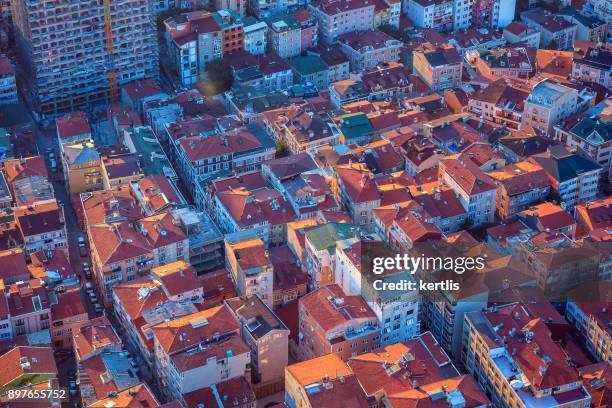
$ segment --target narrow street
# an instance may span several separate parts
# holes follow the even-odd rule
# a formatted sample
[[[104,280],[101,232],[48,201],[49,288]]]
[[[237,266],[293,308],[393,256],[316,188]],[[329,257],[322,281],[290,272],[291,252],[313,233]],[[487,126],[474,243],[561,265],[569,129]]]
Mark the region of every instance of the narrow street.
[[[64,183],[61,170],[61,160],[59,160],[59,148],[55,126],[51,125],[45,129],[36,127],[37,146],[41,155],[45,155],[46,149],[53,147],[58,165],[58,171],[53,173],[49,166],[48,154],[45,158],[50,176],[53,181],[56,199],[63,204],[68,237],[69,253],[70,262],[75,271],[80,278],[82,303],[88,313],[89,319],[103,315],[96,311],[85,289],[86,277],[83,271],[83,263],[87,262],[92,267],[91,259],[89,255],[85,257],[81,256],[78,246],[78,237],[86,238],[86,233],[81,229],[73,206]],[[146,382],[158,399],[163,400],[162,396],[151,374],[142,364],[142,358],[139,352],[130,342],[127,335],[116,319],[113,313],[106,310],[102,313],[106,314],[126,348],[139,364],[140,371],[139,375],[142,380]],[[62,387],[68,387],[68,372],[76,369],[76,363],[73,357],[57,361]],[[78,398],[72,398],[68,406],[72,407],[79,402]]]

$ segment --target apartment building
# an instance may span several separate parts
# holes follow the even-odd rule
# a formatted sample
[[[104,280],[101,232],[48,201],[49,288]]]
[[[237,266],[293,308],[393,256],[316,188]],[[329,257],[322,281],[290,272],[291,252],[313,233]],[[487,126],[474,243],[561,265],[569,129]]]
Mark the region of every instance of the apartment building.
[[[583,151],[602,168],[602,175],[608,177],[611,169],[612,159],[610,152],[612,149],[612,141],[609,136],[612,135],[612,123],[603,117],[591,116],[587,116],[574,121],[562,122],[554,127],[555,133],[555,139],[567,146],[571,147],[575,146],[579,148]]]
[[[503,28],[503,37],[509,44],[524,43],[529,47],[538,48],[540,43],[540,39],[541,35],[540,32],[520,21],[514,21]]]
[[[290,149],[293,154],[298,154],[306,152],[314,152],[319,148],[323,146],[329,145],[333,146],[339,143],[342,133],[336,124],[327,120],[322,116],[314,112],[300,109],[292,119],[284,123],[284,132],[282,136],[289,146]]]
[[[81,111],[75,111],[62,116],[56,119],[56,128],[59,144],[61,146],[66,143],[71,143],[75,142],[92,140],[93,137],[91,128],[85,112]]]
[[[291,206],[278,191],[264,187],[253,191],[248,191],[244,188],[227,190],[215,195],[215,217],[221,230],[226,234],[233,234],[237,239],[255,237],[259,238],[267,245],[274,245],[282,243],[284,239],[285,224],[297,218]]]
[[[489,77],[511,77],[527,79],[531,76],[535,69],[535,61],[531,60],[526,48],[496,48],[494,49],[482,49],[466,53],[466,58],[480,74]]]
[[[51,309],[54,293],[44,285],[40,279],[31,279],[26,281],[21,281],[10,285],[4,290],[8,305],[8,314],[13,335],[17,336],[31,334],[50,329],[51,325]]]
[[[178,261],[152,269],[149,275],[129,282],[121,283],[113,287],[113,308],[120,325],[124,328],[130,342],[140,353],[145,364],[152,370],[154,362],[154,351],[150,340],[151,328],[160,323],[196,313],[203,302],[203,290],[202,283],[198,280],[194,268],[183,261]]]
[[[580,243],[571,241],[567,236],[557,233],[542,232],[517,245],[520,259],[527,264],[529,270],[535,277],[539,288],[543,290],[551,301],[557,301],[564,298],[570,290],[581,284],[595,281],[599,274],[598,266],[601,255],[594,247]]]
[[[17,88],[16,83],[15,69],[11,60],[6,56],[0,53],[0,105],[13,104],[18,102]]]
[[[444,184],[451,188],[458,196],[459,200],[467,212],[467,218],[469,222],[475,225],[479,225],[493,222],[495,214],[495,208],[497,196],[497,187],[490,177],[481,170],[475,163],[468,159],[451,159],[440,159],[439,169],[439,173]]]
[[[454,47],[448,45],[448,47],[416,49],[413,53],[413,73],[417,75],[434,91],[442,90],[460,85],[463,66],[461,58]]]
[[[261,239],[249,239],[233,243],[226,242],[226,269],[230,272],[232,279],[236,286],[239,295],[248,297],[258,295],[270,310],[273,306],[273,266],[269,258],[268,252]]]
[[[455,14],[461,13],[463,19],[470,19],[473,26],[495,29],[504,28],[513,22],[514,18],[514,12],[516,5],[516,0],[475,0],[470,7],[461,7],[461,2],[456,2]],[[469,25],[462,24],[459,28],[456,24],[454,29],[461,28],[465,28]],[[467,16],[465,15],[467,11]]]
[[[235,11],[219,8],[217,12],[197,11],[180,14],[169,18],[164,21],[166,43],[181,83],[185,86],[196,83],[200,78],[201,71],[205,69],[206,65],[213,60],[220,58],[229,53],[243,49],[244,43],[244,25],[242,19]]]
[[[54,358],[53,351],[50,347],[43,347],[22,345],[12,347],[0,357],[0,364],[3,368],[0,378],[0,386],[4,389],[16,389],[31,392],[39,387],[45,389],[49,389],[50,384],[57,384],[58,380],[58,369]],[[37,402],[44,406],[48,406],[61,405],[57,397],[47,397],[38,397]]]
[[[331,210],[338,210],[339,206],[330,188],[326,182],[325,176],[308,153],[300,153],[269,161],[262,165],[262,174],[270,184],[282,194],[294,210],[298,218],[304,220],[320,215],[322,211]]]
[[[559,15],[568,21],[576,25],[577,28],[575,40],[589,41],[596,43],[603,41],[607,38],[608,24],[599,18],[592,12],[585,10],[581,10],[571,7],[565,7],[559,10]]]
[[[331,222],[305,230],[304,235],[303,265],[302,269],[306,271],[310,277],[311,281],[311,288],[316,288],[330,284],[335,282],[335,278],[333,268],[335,262],[334,258],[337,250],[351,245],[359,240],[358,232],[354,225],[334,222]]]
[[[572,71],[572,77],[581,79],[588,82],[594,82],[608,88],[612,88],[612,63],[610,62],[612,59],[612,52],[606,49],[598,48],[589,48],[583,57],[579,59],[577,58],[573,60]]]
[[[298,8],[299,2],[298,0],[276,0],[272,1],[258,0],[250,0],[247,5],[251,15],[260,20],[284,13],[292,11]]]
[[[370,170],[362,163],[353,163],[337,166],[336,171],[338,187],[341,200],[345,205],[355,224],[365,231],[371,232],[373,227],[372,218],[372,210],[381,205],[381,200],[375,182],[372,180],[373,176]]]
[[[67,233],[64,215],[64,210],[54,199],[37,202],[31,205],[14,208],[15,221],[24,243],[24,250],[27,255],[43,250],[45,251],[58,249],[63,250],[67,255],[68,251]]]
[[[575,112],[577,108],[578,91],[565,85],[548,80],[543,80],[534,87],[524,103],[524,111],[521,122],[522,129],[527,126],[541,131],[547,134],[553,130],[553,126],[562,120],[565,119]]]
[[[194,193],[200,178],[211,178],[212,176],[233,171],[239,173],[247,172],[258,169],[263,161],[274,158],[274,147],[265,136],[246,129],[239,131],[211,135],[206,137],[200,136],[188,136],[178,139],[175,145],[178,168],[189,192]]]
[[[549,147],[546,152],[534,155],[529,160],[537,164],[544,169],[550,181],[552,190],[556,192],[566,209],[573,210],[577,204],[593,201],[596,197],[599,190],[598,185],[602,167],[583,153],[578,151],[574,148],[570,150],[562,146],[557,145]]]
[[[566,307],[566,316],[568,321],[577,331],[591,355],[599,361],[607,362],[609,365],[612,360],[612,334],[610,331],[610,323],[612,320],[612,311],[610,311],[610,303],[604,300],[589,300],[583,295],[578,295],[569,297]],[[604,289],[610,284],[608,283],[602,283]]]
[[[299,332],[298,357],[301,361],[311,359],[335,352],[341,359],[346,360],[350,357],[377,349],[381,343],[381,329],[376,316],[361,296],[346,296],[338,285],[332,284],[318,289],[306,295],[299,299]]]
[[[521,21],[541,33],[539,48],[551,48],[559,50],[569,50],[573,49],[575,38],[576,40],[577,26],[568,21],[561,16],[553,14],[540,8],[535,8],[521,13]]]
[[[355,356],[345,362],[335,354],[331,354],[290,365],[286,368],[285,383],[285,403],[291,408],[304,406],[321,407],[332,406],[341,400],[344,405],[364,408],[370,406],[441,406],[475,408],[484,408],[491,403],[470,375],[460,375],[445,352],[430,333],[426,332],[410,342],[392,344],[370,352]]]
[[[73,324],[89,320],[87,312],[84,307],[81,298],[81,293],[78,288],[74,288],[62,293],[57,294],[57,303],[51,305],[50,316],[51,314],[51,325],[50,330],[52,344],[55,349],[71,349],[73,340]]]
[[[334,267],[335,282],[347,296],[362,296],[376,316],[381,328],[381,345],[383,346],[400,342],[405,342],[416,336],[420,331],[420,324],[417,318],[419,306],[419,299],[417,291],[405,291],[394,297],[386,291],[379,291],[374,289],[374,280],[379,279],[385,282],[396,282],[413,279],[407,271],[390,272],[383,275],[369,276],[362,272],[361,267],[362,243],[356,243],[344,248],[337,248]],[[383,246],[370,247],[370,252],[383,250]],[[390,251],[388,255],[393,255]]]
[[[345,33],[338,37],[342,50],[348,57],[350,64],[350,69],[354,72],[371,70],[381,63],[390,62],[397,62],[399,59],[399,54],[402,42],[379,30],[371,30],[369,31],[357,31]]]
[[[271,46],[281,58],[290,58],[301,54],[302,50],[302,26],[293,14],[283,14],[266,19],[265,21],[268,26],[268,41]]]
[[[608,37],[612,32],[612,6],[609,0],[594,0],[592,3],[594,12],[600,19],[608,24]]]
[[[401,0],[381,0],[376,2],[375,16],[374,25],[375,28],[379,28],[384,25],[389,25],[394,27],[399,28],[400,23],[400,19],[402,4]]]
[[[248,4],[248,0],[214,0],[212,4],[214,5],[214,10],[226,10],[231,12],[235,14],[241,18],[245,17],[247,10]]]
[[[550,182],[545,172],[540,166],[530,162],[523,161],[508,165],[498,171],[489,172],[488,175],[496,182],[498,186],[496,210],[499,217],[503,220],[511,218],[533,204],[545,200],[548,196],[550,192]]]
[[[284,371],[288,363],[288,357],[289,353],[288,346],[289,330],[270,308],[256,295],[229,299],[224,302],[234,316],[240,327],[241,338],[251,351],[251,374],[250,383],[258,387],[267,387],[278,389],[284,385]]]
[[[404,12],[417,28],[432,28],[439,31],[451,30],[453,26],[453,14],[454,2],[450,0],[404,0],[403,5]]]
[[[240,52],[235,52],[227,57],[234,73],[235,83],[232,93],[232,98],[229,110],[236,114],[246,123],[255,122],[258,114],[270,109],[267,104],[256,112],[248,108],[253,101],[278,93],[292,86],[294,81],[293,72],[287,61],[279,57],[274,50],[269,50],[266,54],[254,56],[244,51]],[[275,102],[277,107],[288,106],[289,102],[276,98],[265,103]],[[247,115],[253,115],[250,119]],[[238,89],[239,85],[243,89]],[[238,98],[242,99],[239,103]]]
[[[102,180],[101,157],[92,139],[75,142],[62,144],[60,150],[62,161],[62,168],[66,185],[71,195],[77,195],[84,192],[95,191],[102,189]]]
[[[267,47],[267,39],[268,25],[263,21],[258,21],[251,17],[246,17],[243,21],[244,25],[243,29],[244,33],[244,50],[254,55],[260,55],[264,54]]]
[[[93,319],[73,324],[73,349],[77,363],[106,352],[114,352],[121,351],[123,346],[121,340],[115,331],[107,316],[102,316]]]
[[[591,397],[584,387],[576,369],[570,362],[568,356],[558,343],[553,340],[544,320],[533,315],[526,306],[520,303],[515,303],[503,306],[490,308],[484,311],[473,311],[466,315],[463,337],[462,361],[481,387],[490,395],[494,406],[525,406],[532,405],[578,407],[586,407],[590,405]]]
[[[524,110],[524,101],[529,95],[528,91],[508,84],[503,80],[498,80],[485,88],[472,92],[469,96],[467,109],[480,117],[482,121],[489,123],[495,126],[504,126],[511,130],[518,130],[522,125]]]
[[[158,324],[151,329],[153,343],[156,374],[159,379],[164,394],[171,399],[180,399],[182,395],[202,388],[209,387],[220,382],[249,374],[247,366],[250,362],[250,350],[240,337],[240,327],[233,317],[227,306],[221,305],[176,319]]]
[[[517,218],[523,225],[535,232],[544,232],[556,234],[563,234],[571,239],[575,236],[576,228],[576,222],[570,213],[560,206],[549,201],[545,201],[539,204],[536,204],[518,213]]]
[[[104,4],[94,0],[80,2],[69,10],[64,2],[55,1],[50,4],[40,1],[19,0],[13,4],[13,19],[19,60],[24,70],[23,78],[27,78],[29,91],[27,97],[39,114],[48,115],[87,107],[97,103],[115,101],[119,96],[119,87],[129,82],[158,76],[158,50],[153,6],[151,2],[143,0],[121,0],[113,2],[109,14]],[[48,33],[61,30],[63,41],[58,41]]]
[[[130,281],[147,273],[151,268],[181,260],[187,261],[189,257],[189,239],[170,213],[166,212],[161,214],[143,218],[133,221],[126,221],[110,224],[104,223],[87,225],[87,229],[92,258],[92,265],[97,285],[100,291],[105,305],[110,305],[112,301],[112,287],[120,283]]]
[[[308,10],[318,21],[320,39],[327,44],[332,44],[342,34],[354,31],[364,31],[374,29],[375,3],[367,0],[316,0],[308,5]]]

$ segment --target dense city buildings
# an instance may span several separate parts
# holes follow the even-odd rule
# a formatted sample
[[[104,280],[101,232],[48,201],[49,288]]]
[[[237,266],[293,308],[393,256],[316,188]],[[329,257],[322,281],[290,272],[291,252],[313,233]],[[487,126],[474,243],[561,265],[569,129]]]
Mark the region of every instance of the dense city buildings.
[[[38,114],[49,115],[81,108],[89,108],[96,103],[114,101],[118,98],[119,86],[136,80],[158,77],[158,48],[151,3],[140,0],[130,0],[115,2],[111,4],[96,2],[80,2],[77,8],[68,12],[62,3],[51,3],[47,11],[41,12],[42,2],[25,0],[13,3],[13,20],[17,53],[26,80],[24,93]],[[59,31],[62,35],[56,40],[50,33]]]
[[[611,27],[609,0],[546,2],[503,0],[226,0],[204,1],[84,0],[76,4],[51,0],[0,0],[0,365],[0,401],[7,406],[138,408],[420,408],[603,408],[611,405],[612,166]]]

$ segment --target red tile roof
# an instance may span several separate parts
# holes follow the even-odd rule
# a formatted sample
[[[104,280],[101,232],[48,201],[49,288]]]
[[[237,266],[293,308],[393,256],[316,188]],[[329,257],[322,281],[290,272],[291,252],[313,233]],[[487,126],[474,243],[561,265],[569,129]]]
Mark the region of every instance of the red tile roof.
[[[498,327],[496,334],[506,339],[507,348],[512,354],[512,358],[535,389],[540,390],[556,387],[577,382],[580,378],[575,368],[568,363],[567,355],[559,345],[553,341],[544,320],[540,318],[535,318],[520,303],[500,308],[493,312],[486,313],[486,317],[489,321],[492,327]],[[528,342],[523,340],[525,336],[529,336],[533,339]]]
[[[341,327],[345,327],[347,323],[357,319],[370,319],[375,318],[375,315],[365,301],[361,296],[346,296],[339,285],[333,284],[334,285],[325,286],[307,294],[299,299],[300,307],[307,311],[310,317],[317,322],[320,328],[325,332]],[[327,300],[330,295],[332,300]],[[342,299],[337,302],[336,299]]]
[[[51,305],[51,317],[53,321],[55,321],[72,318],[83,315],[84,318],[87,319],[87,313],[82,302],[80,289],[77,288],[58,294],[58,303]]]
[[[11,186],[14,181],[21,179],[34,176],[40,176],[48,178],[48,175],[46,167],[45,160],[42,156],[32,156],[27,158],[8,160],[2,163],[6,177],[7,184]]]
[[[353,164],[339,165],[336,169],[336,173],[338,178],[342,183],[352,201],[357,204],[371,201],[375,201],[380,199],[375,183],[372,180],[372,174],[370,170],[365,167],[365,165],[358,163],[351,163]]]
[[[122,90],[124,90],[132,101],[136,101],[138,100],[163,93],[162,92],[161,88],[156,84],[154,80],[150,79],[140,80],[134,81],[122,86]]]
[[[57,131],[60,139],[67,139],[78,136],[91,137],[92,132],[85,113],[81,111],[76,111],[56,120]]]
[[[88,321],[77,323],[73,325],[73,343],[77,360],[87,358],[91,355],[107,348],[121,348],[121,341],[114,330],[106,316],[102,316]]]
[[[156,325],[151,329],[156,343],[169,355],[175,354],[197,345],[206,340],[212,340],[216,333],[222,335],[230,333],[238,333],[239,326],[233,317],[229,309],[225,305],[215,307],[190,315]]]
[[[231,154],[235,155],[250,150],[259,149],[263,147],[260,141],[249,131],[240,131],[237,133],[230,133],[210,135],[205,137],[196,136],[194,137],[187,137],[179,140],[180,147],[191,161],[195,161],[204,160],[208,158],[227,154]]]
[[[0,278],[7,284],[15,282],[19,280],[28,280],[30,276],[30,273],[26,264],[26,258],[22,249],[11,249],[4,251],[0,251],[0,265],[3,265],[0,269]]]
[[[444,159],[439,162],[441,166],[440,171],[445,173],[457,183],[465,193],[471,196],[472,195],[478,194],[497,189],[497,187],[492,181],[475,163],[470,160]]]
[[[56,378],[58,372],[52,349],[48,347],[40,347],[18,346],[0,357],[0,365],[3,369],[0,372],[0,386],[4,386],[19,378],[24,375],[31,376],[31,381],[37,378],[37,373],[43,381],[47,381],[49,377],[44,378],[46,374]],[[24,365],[27,360],[27,366]]]
[[[179,261],[157,267],[152,269],[151,274],[155,276],[162,284],[164,289],[168,296],[175,296],[201,288],[201,283],[198,279],[196,271],[191,265],[184,261]]]

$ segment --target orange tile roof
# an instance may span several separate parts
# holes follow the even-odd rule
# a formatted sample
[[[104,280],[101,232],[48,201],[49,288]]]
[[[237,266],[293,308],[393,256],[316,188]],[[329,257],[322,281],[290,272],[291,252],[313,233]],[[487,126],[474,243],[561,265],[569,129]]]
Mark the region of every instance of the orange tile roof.
[[[201,287],[201,283],[198,279],[196,271],[191,265],[183,260],[157,267],[152,269],[151,274],[161,281],[164,289],[169,296],[175,296],[190,291],[195,290]]]
[[[232,315],[229,309],[225,306],[217,306],[200,312],[154,326],[152,330],[155,340],[166,353],[171,354],[199,345],[203,341],[212,339],[215,333],[224,334],[235,332],[238,333],[239,327]]]
[[[346,296],[340,287],[335,284],[323,287],[311,292],[299,299],[300,304],[319,325],[323,331],[328,331],[341,326],[355,319],[370,319],[375,318],[375,315],[365,301],[361,296]],[[327,300],[330,295],[332,300]]]
[[[87,406],[93,408],[105,408],[114,407],[129,408],[162,407],[149,388],[144,382],[138,385],[127,390],[123,390],[115,395],[101,399]]]
[[[121,341],[115,332],[106,316],[102,316],[88,321],[77,323],[73,326],[73,339],[75,351],[78,358],[83,359],[109,346],[115,345],[120,347]]]
[[[0,356],[0,365],[3,369],[0,372],[0,385],[5,386],[23,375],[36,375],[34,374],[57,376],[58,372],[53,354],[53,350],[49,347],[41,347],[19,346]],[[25,366],[21,363],[26,361],[30,366]]]

